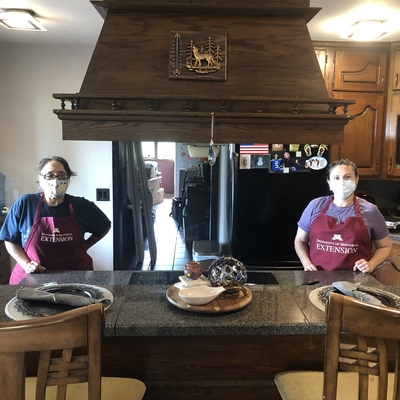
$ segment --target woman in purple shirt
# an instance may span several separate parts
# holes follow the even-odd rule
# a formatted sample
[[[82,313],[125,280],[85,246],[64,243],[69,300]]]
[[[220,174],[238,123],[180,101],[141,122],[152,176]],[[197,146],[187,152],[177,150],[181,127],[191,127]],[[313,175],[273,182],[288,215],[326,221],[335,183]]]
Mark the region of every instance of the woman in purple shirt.
[[[334,195],[317,198],[311,201],[304,211],[298,223],[298,228],[294,243],[296,252],[306,271],[347,269],[358,270],[364,273],[370,273],[390,256],[392,247],[386,223],[382,215],[376,206],[363,199],[357,198],[354,193],[359,179],[357,168],[354,163],[348,160],[338,160],[328,166],[328,183]]]

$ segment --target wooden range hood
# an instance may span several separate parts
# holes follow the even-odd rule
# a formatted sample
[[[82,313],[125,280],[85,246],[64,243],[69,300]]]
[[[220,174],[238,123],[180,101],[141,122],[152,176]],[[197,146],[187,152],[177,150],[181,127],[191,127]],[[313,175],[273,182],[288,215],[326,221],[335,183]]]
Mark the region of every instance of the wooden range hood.
[[[309,7],[309,0],[168,0],[90,1],[106,19],[79,93],[52,95],[62,103],[54,112],[62,122],[64,140],[138,141],[171,141],[189,143],[208,143],[210,139],[211,112],[215,115],[214,143],[264,142],[273,143],[313,143],[342,144],[344,127],[353,116],[346,115],[347,106],[355,102],[350,100],[337,100],[329,98],[306,24],[320,9]],[[198,47],[198,42],[215,34],[222,37],[221,69],[216,73],[202,74],[187,71],[188,44],[175,42],[171,38],[189,36]],[[200,59],[202,71],[207,68]]]

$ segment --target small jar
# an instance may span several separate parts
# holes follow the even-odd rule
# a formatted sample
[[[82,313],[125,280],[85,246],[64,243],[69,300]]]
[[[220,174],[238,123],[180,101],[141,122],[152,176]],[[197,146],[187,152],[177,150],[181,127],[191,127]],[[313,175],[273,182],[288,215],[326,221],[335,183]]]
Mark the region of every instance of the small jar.
[[[184,268],[184,273],[186,277],[193,280],[197,280],[202,274],[202,270],[199,262],[193,261],[191,261],[186,264]]]

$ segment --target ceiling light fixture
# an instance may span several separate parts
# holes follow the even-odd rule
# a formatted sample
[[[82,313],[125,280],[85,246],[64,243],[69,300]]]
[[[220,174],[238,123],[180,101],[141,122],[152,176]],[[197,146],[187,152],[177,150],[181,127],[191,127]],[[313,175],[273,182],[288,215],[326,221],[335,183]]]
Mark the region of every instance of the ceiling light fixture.
[[[35,17],[34,19],[35,14],[33,11],[22,9],[5,9],[0,11],[0,25],[1,25],[8,29],[20,30],[39,31],[47,31],[40,23]]]
[[[387,21],[371,20],[364,20],[354,23],[349,29],[341,38],[363,41],[376,40],[381,39],[389,34],[389,30],[388,30],[386,25]]]

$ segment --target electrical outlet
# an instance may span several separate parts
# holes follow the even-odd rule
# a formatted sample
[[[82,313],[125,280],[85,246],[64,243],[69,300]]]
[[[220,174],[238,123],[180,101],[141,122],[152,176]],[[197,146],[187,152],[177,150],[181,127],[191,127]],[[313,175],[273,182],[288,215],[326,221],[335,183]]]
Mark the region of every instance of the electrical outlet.
[[[109,189],[105,189],[97,188],[96,191],[96,200],[99,201],[110,201],[110,191]]]

